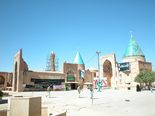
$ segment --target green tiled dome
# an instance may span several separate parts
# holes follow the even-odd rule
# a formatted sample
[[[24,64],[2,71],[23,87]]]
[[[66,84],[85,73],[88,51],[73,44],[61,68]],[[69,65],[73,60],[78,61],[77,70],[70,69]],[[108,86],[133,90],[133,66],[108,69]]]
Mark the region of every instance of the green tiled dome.
[[[137,43],[133,36],[131,36],[131,38],[129,42],[128,46],[125,52],[123,57],[136,56],[143,56],[144,58],[144,55],[141,49]]]
[[[79,52],[78,51],[74,60],[74,63],[77,64],[84,64],[83,60]]]

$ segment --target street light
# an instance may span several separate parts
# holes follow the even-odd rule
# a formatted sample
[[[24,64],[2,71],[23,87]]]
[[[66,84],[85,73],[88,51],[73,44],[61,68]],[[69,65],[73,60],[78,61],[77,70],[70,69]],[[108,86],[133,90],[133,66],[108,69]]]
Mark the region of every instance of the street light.
[[[100,51],[96,51],[96,53],[98,57],[98,75],[100,79],[100,65],[99,56],[101,52]]]
[[[97,83],[98,88],[98,92],[102,92],[101,91],[100,88],[101,90],[101,86],[100,73],[100,67],[99,56],[101,52],[100,51],[96,51],[96,53],[98,56],[98,78],[99,76]]]

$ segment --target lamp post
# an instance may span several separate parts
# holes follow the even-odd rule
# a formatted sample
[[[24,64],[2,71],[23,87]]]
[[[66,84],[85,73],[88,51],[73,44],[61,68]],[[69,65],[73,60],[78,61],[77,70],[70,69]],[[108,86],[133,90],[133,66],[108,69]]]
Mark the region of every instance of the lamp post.
[[[98,92],[102,92],[101,91],[100,88],[101,90],[101,86],[100,73],[100,67],[99,56],[101,52],[99,51],[96,52],[96,53],[98,57],[98,78],[99,76],[97,83],[98,88]]]
[[[100,51],[96,51],[96,53],[98,57],[98,75],[100,79],[100,67],[99,56],[101,52]]]

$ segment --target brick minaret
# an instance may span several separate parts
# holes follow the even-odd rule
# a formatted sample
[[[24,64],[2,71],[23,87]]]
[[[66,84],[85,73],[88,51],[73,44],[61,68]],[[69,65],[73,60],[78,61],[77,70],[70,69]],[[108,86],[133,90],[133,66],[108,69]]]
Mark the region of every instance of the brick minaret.
[[[51,59],[50,57],[51,61],[51,71],[55,71],[55,54],[52,50],[51,57],[50,55]]]

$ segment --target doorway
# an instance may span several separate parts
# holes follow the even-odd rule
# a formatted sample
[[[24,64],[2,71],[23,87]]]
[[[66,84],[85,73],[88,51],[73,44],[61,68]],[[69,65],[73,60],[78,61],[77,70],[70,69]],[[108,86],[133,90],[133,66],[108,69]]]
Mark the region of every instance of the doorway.
[[[112,73],[112,65],[110,61],[108,60],[106,60],[103,65],[103,76],[107,78],[107,83],[108,87],[111,87],[111,83]]]
[[[71,90],[73,90],[77,89],[77,87],[75,83],[71,83]]]

